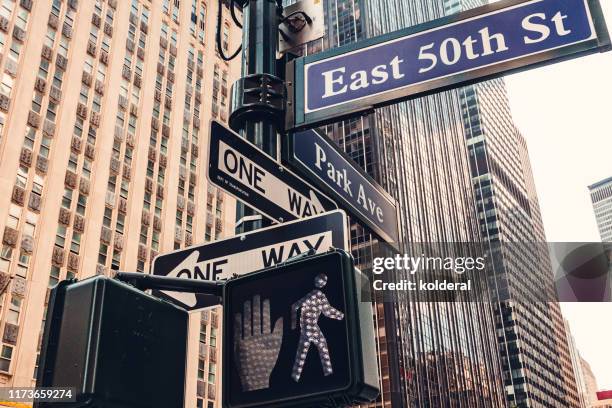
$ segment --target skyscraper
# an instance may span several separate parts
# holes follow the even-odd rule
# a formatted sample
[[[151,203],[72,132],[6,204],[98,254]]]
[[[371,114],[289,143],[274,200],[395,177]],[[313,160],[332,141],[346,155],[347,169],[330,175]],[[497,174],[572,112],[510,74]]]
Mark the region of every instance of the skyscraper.
[[[578,349],[568,321],[564,319],[565,332],[568,343],[574,374],[576,379],[579,401],[579,406],[582,408],[589,408],[591,399],[588,392],[585,375],[583,371],[583,362]]]
[[[0,67],[2,74],[0,92],[0,281],[6,290],[0,297],[0,385],[33,386],[49,287],[60,280],[110,273],[113,269],[148,272],[153,257],[160,252],[214,239],[233,229],[235,202],[207,184],[205,158],[208,145],[208,125],[211,118],[227,120],[228,87],[239,76],[240,62],[229,64],[217,57],[215,47],[217,0],[85,0],[7,0],[0,2]],[[191,357],[188,364],[187,400],[190,406],[213,407],[218,401],[217,337],[220,329],[219,311],[208,311],[192,319],[191,327],[196,334],[190,341]],[[233,51],[241,43],[241,34],[226,14],[222,29],[223,47]]]
[[[464,118],[477,205],[480,214],[481,234],[492,246],[501,243],[501,256],[496,257],[494,276],[498,336],[509,402],[518,406],[577,406],[577,392],[567,342],[564,335],[563,323],[558,303],[540,301],[542,293],[549,293],[548,301],[553,299],[553,275],[548,254],[541,250],[545,238],[537,198],[534,192],[525,141],[513,124],[506,98],[503,81],[496,80],[463,89]],[[507,244],[531,242],[533,246]]]
[[[490,244],[491,251],[497,254],[494,258],[491,284],[496,316],[496,325],[501,360],[504,373],[504,384],[509,405],[520,407],[579,407],[579,396],[559,304],[554,302],[553,273],[548,254],[540,244],[546,241],[526,143],[513,121],[503,79],[496,79],[460,89],[464,127],[470,158],[470,165],[482,238]],[[456,12],[478,6],[482,1],[447,1],[447,13]],[[512,243],[532,243],[527,245],[518,245]]]
[[[447,92],[379,110],[373,115],[328,126],[321,130],[397,199],[401,214],[401,239],[405,244],[425,242],[473,242],[478,246],[481,240],[479,233],[462,126],[460,101],[457,92]],[[375,304],[375,322],[377,330],[382,394],[374,407],[440,407],[444,406],[495,407],[504,406],[502,379],[495,335],[493,316],[490,304],[428,302],[416,301],[403,293],[395,303],[381,302]],[[399,0],[328,0],[325,4],[327,34],[324,39],[309,44],[303,52],[313,53],[444,16],[444,2],[440,0],[403,1]],[[370,232],[354,222],[351,228],[351,249],[358,263],[366,269],[371,261],[371,246],[376,240]]]
[[[594,184],[589,187],[592,202],[598,227],[602,242],[612,242],[612,177],[610,177]]]
[[[586,387],[587,401],[589,405],[593,405],[597,400],[597,395],[598,387],[597,380],[588,362],[582,358],[581,359],[582,371],[584,375],[585,383]]]

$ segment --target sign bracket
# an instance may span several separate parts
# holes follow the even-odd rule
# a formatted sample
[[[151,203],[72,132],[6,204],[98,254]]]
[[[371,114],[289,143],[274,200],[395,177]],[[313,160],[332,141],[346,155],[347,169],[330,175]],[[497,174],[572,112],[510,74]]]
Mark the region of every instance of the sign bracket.
[[[178,278],[163,276],[151,275],[139,273],[118,272],[113,279],[129,284],[142,291],[147,290],[160,290],[187,293],[210,295],[219,297],[219,304],[221,304],[221,298],[223,291],[223,287],[226,281],[225,280],[217,281],[207,281]]]

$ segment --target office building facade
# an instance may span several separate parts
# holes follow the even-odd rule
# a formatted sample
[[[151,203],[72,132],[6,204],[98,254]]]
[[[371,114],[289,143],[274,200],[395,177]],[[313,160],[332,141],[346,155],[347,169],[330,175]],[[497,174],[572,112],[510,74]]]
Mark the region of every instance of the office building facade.
[[[496,325],[508,402],[519,407],[579,407],[579,398],[559,304],[554,302],[553,273],[548,254],[544,249],[545,236],[530,168],[525,140],[512,123],[502,79],[461,89],[466,133],[482,237],[490,244],[491,252],[500,251],[495,258],[492,283],[496,314]],[[511,243],[535,243],[530,245]]]
[[[587,400],[590,407],[598,400],[597,393],[599,389],[598,387],[597,380],[588,362],[581,357],[581,364],[586,386]]]
[[[3,0],[0,5],[0,64],[2,83],[0,90],[0,277],[4,291],[0,298],[0,386],[33,386],[35,378],[49,287],[63,279],[84,278],[97,274],[111,274],[113,270],[148,272],[157,253],[219,238],[233,229],[235,202],[207,184],[205,159],[208,146],[208,125],[211,118],[227,121],[228,88],[239,75],[239,63],[226,64],[217,56],[215,48],[217,1],[187,0],[51,0],[47,1]],[[192,318],[187,390],[188,407],[219,407],[218,337],[220,333],[220,311],[214,310]],[[223,47],[229,50],[239,46],[242,36],[226,14],[222,29]]]
[[[478,248],[480,239],[463,133],[460,101],[457,92],[447,92],[379,110],[375,114],[328,126],[321,130],[397,199],[400,210],[401,239],[404,244],[428,242],[472,242]],[[376,302],[374,307],[381,380],[381,397],[372,407],[440,407],[444,406],[499,407],[505,404],[492,311],[489,304],[463,303],[423,302],[403,294],[394,302]],[[354,0],[329,0],[324,2],[328,32],[323,40],[311,42],[302,52],[314,53],[441,17],[445,14],[444,1]],[[368,230],[353,221],[351,229],[351,248],[358,264],[367,269],[371,261],[371,248],[376,239]]]
[[[580,407],[580,400],[563,320],[558,302],[554,302],[553,274],[549,256],[542,244],[546,240],[526,142],[514,124],[503,79],[496,79],[460,89],[464,125],[481,234],[494,256],[491,284],[496,320],[496,330],[504,375],[503,379],[508,405],[518,407]],[[450,0],[446,2],[448,14],[483,5],[483,1],[463,0]],[[515,245],[511,243],[534,243],[531,245]]]
[[[585,376],[583,369],[582,359],[578,349],[568,321],[564,319],[565,332],[568,343],[574,376],[575,376],[578,393],[579,405],[582,408],[589,408],[590,404],[590,399]]]
[[[589,186],[589,190],[599,231],[602,242],[612,242],[612,177],[611,177]]]

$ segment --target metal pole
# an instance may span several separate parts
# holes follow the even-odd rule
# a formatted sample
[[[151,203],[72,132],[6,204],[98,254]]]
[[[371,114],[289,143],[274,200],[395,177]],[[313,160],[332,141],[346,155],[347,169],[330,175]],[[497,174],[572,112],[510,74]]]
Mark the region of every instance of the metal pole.
[[[222,296],[223,288],[225,281],[206,281],[151,275],[139,273],[117,272],[114,279],[130,284],[140,290],[160,290],[200,294],[205,294],[220,297]]]
[[[275,0],[250,0],[243,10],[243,55],[242,78],[234,84],[232,92],[232,113],[230,117],[230,126],[248,140],[272,157],[278,158],[278,133],[282,123],[284,103],[284,85],[278,74],[277,55],[279,17],[282,10]],[[269,221],[262,217],[252,217],[257,213],[252,209],[239,202],[237,203],[236,216],[238,222],[237,233],[251,231],[269,225]]]
[[[242,73],[243,77],[259,74],[269,74],[278,78],[276,56],[278,40],[278,27],[279,23],[276,0],[250,0],[244,11],[243,50],[243,60]],[[262,116],[261,120],[248,120],[240,131],[245,135],[247,139],[255,144],[272,157],[277,157],[277,126],[275,122]]]

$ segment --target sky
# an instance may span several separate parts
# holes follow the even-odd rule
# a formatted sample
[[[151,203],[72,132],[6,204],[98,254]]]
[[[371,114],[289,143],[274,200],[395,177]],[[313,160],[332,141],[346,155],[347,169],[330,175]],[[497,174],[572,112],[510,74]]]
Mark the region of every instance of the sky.
[[[600,241],[587,186],[612,175],[612,52],[607,52],[528,71],[506,77],[508,93],[515,122],[527,141],[548,241],[555,242],[583,242]],[[563,303],[562,310],[569,322],[579,350],[584,359],[591,365],[600,389],[612,389],[612,303],[593,304],[585,303]],[[601,0],[608,26],[612,31],[612,0]]]

